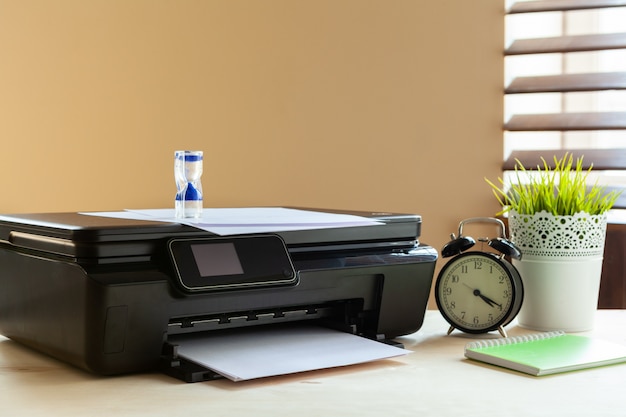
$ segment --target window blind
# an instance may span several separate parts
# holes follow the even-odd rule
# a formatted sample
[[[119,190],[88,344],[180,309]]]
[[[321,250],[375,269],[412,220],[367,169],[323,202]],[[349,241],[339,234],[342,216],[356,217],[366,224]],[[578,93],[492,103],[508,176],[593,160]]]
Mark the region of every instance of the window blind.
[[[551,73],[513,76],[505,87],[505,104],[510,97],[533,96],[547,98],[538,105],[530,105],[518,113],[514,110],[508,114],[504,124],[505,140],[511,145],[503,163],[503,172],[512,171],[519,160],[526,169],[532,169],[542,164],[542,156],[548,163],[552,162],[552,156],[560,157],[566,152],[573,154],[575,158],[582,157],[586,169],[593,164],[594,172],[611,171],[625,174],[622,178],[607,184],[607,189],[626,189],[626,107],[612,104],[610,100],[603,106],[597,106],[598,100],[593,94],[626,90],[626,62],[623,69],[606,70],[607,65],[598,65],[599,59],[592,54],[605,51],[626,50],[626,33],[597,33],[598,12],[603,9],[626,10],[626,0],[534,0],[530,1],[516,1],[506,10],[507,20],[523,15],[538,15],[549,16],[555,35],[539,37],[521,37],[513,40],[504,48],[505,62],[509,66],[508,60],[517,60],[515,65],[532,69],[535,57],[548,56],[555,57],[559,62]],[[597,132],[620,132],[606,140],[597,140]],[[626,192],[616,204],[615,208],[626,208]],[[575,65],[581,59],[593,62],[592,70],[588,70],[589,65]],[[553,108],[542,108],[549,100],[554,102]],[[531,132],[536,135],[534,139],[524,143]],[[591,22],[590,28],[575,22]],[[526,24],[528,30],[537,28],[532,24]],[[582,30],[590,33],[578,33]],[[550,140],[544,140],[550,135]]]

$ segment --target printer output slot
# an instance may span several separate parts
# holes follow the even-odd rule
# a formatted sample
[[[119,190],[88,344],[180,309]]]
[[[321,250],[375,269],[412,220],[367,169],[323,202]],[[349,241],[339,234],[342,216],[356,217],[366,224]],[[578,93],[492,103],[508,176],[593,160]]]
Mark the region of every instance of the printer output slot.
[[[332,327],[337,327],[348,329],[354,323],[350,323],[352,314],[347,311],[353,309],[346,306],[354,304],[354,300],[349,302],[337,302],[325,305],[305,306],[267,310],[243,312],[237,312],[171,319],[168,324],[167,335],[183,334],[249,326],[308,320],[324,320],[330,322]]]
[[[358,323],[366,313],[362,311],[363,299],[337,301],[326,304],[310,306],[297,306],[275,310],[269,310],[245,312],[234,312],[229,314],[211,315],[189,318],[179,318],[171,320],[168,326],[167,337],[163,344],[160,360],[160,370],[166,374],[186,382],[195,382],[208,381],[223,378],[220,374],[178,355],[178,347],[181,340],[185,340],[185,335],[216,330],[226,330],[248,326],[268,325],[272,326],[290,322],[315,321],[321,325],[341,331],[353,334],[358,334],[359,327]]]

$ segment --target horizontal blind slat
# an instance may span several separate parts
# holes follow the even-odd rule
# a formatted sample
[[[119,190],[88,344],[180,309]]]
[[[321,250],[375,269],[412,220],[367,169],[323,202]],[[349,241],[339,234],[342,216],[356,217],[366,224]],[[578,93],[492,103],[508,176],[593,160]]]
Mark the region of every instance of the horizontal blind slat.
[[[626,48],[626,33],[611,33],[605,34],[576,35],[544,38],[518,39],[512,42],[510,46],[505,49],[505,55],[541,54],[546,53],[562,53],[622,49]]]
[[[553,160],[555,156],[560,159],[568,152],[576,159],[583,157],[583,168],[586,169],[593,165],[594,170],[621,170],[626,169],[626,149],[618,149],[579,149],[565,150],[561,149],[545,150],[521,150],[513,151],[503,164],[503,170],[513,170],[517,163],[517,159],[527,169],[534,169],[538,166],[543,166],[542,156],[550,167],[554,168]]]
[[[571,131],[594,130],[622,130],[626,129],[626,112],[607,112],[603,113],[595,112],[590,113],[563,113],[541,114],[521,114],[513,115],[504,125],[504,129],[508,131]]]
[[[626,89],[626,72],[606,72],[602,73],[570,74],[540,76],[516,77],[505,89],[505,94],[535,93],[556,92],[575,92],[588,91],[617,90]]]
[[[626,0],[540,0],[536,1],[516,2],[507,10],[508,14],[556,11],[564,11],[605,8],[626,6]]]

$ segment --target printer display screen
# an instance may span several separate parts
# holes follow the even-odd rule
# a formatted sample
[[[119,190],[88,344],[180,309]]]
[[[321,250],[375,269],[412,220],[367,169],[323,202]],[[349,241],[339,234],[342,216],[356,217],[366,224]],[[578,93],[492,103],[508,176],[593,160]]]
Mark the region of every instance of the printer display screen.
[[[284,285],[295,285],[298,278],[283,240],[278,235],[254,235],[252,236],[192,238],[173,238],[168,243],[169,253],[177,280],[184,290],[193,292],[230,289],[253,286]]]
[[[199,244],[191,245],[191,249],[193,253],[195,261],[201,276],[206,277],[233,275],[243,274],[243,269],[235,248],[234,243],[214,243],[212,244]]]

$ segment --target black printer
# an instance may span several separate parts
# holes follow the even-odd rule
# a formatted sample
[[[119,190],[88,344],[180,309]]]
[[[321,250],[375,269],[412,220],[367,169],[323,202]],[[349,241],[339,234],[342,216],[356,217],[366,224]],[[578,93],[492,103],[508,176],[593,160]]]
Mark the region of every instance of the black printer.
[[[383,342],[417,331],[422,325],[432,282],[437,253],[432,247],[419,243],[421,216],[408,214],[349,212],[380,221],[375,225],[243,235],[221,236],[183,224],[92,216],[76,213],[49,213],[0,215],[0,334],[56,358],[97,374],[110,375],[159,369],[188,382],[217,378],[213,372],[181,358],[176,353],[176,337],[192,333],[309,320]]]

